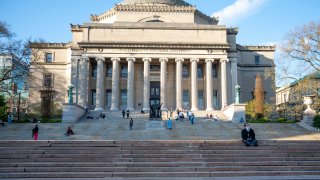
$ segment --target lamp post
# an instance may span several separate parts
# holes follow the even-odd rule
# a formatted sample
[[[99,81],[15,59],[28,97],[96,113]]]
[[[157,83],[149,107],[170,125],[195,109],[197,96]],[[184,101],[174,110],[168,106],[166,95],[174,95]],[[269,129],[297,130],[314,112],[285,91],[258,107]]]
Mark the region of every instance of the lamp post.
[[[18,122],[20,122],[20,106],[21,92],[20,90],[16,91],[18,92],[18,96],[17,109],[17,114]]]

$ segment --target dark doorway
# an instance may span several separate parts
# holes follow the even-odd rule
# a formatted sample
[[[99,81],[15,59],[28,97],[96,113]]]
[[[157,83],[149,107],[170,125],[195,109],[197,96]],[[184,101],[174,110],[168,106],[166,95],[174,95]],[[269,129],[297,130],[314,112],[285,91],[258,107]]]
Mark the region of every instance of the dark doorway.
[[[150,105],[156,105],[160,104],[160,82],[158,81],[153,81],[151,82],[150,83]]]

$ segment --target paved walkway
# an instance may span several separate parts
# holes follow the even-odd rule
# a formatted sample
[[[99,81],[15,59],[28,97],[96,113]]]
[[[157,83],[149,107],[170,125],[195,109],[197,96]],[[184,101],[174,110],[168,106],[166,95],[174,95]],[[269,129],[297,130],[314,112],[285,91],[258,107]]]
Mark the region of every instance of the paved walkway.
[[[129,119],[123,119],[120,114],[107,117],[109,119],[90,119],[71,124],[67,123],[45,124],[39,123],[39,139],[42,140],[121,140],[236,140],[240,139],[240,132],[243,127],[243,124],[223,121],[208,121],[198,118],[193,126],[187,121],[182,122],[174,121],[173,130],[145,130],[147,119],[146,115],[133,114],[134,124],[133,130],[129,130]],[[257,139],[282,140],[320,140],[320,133],[309,131],[296,124],[267,123],[269,124],[251,124],[251,127],[255,130]],[[26,124],[14,124],[10,126],[0,127],[0,138],[3,140],[32,140],[31,131],[36,124],[28,123]],[[68,126],[71,126],[75,133],[76,134],[66,138],[64,134]]]

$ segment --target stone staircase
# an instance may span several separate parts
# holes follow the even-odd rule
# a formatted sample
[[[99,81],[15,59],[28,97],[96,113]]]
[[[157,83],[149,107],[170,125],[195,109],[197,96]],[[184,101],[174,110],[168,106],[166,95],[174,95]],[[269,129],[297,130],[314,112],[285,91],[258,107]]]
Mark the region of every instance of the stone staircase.
[[[244,177],[251,179],[258,176],[277,177],[284,177],[289,176],[304,179],[308,177],[313,177],[320,178],[320,141],[268,141],[259,141],[259,147],[245,147],[240,141],[37,141],[0,141],[0,179],[27,178],[55,178],[59,179],[84,178],[103,178],[107,179],[118,178],[157,179],[171,179],[178,178],[187,179],[223,177]]]

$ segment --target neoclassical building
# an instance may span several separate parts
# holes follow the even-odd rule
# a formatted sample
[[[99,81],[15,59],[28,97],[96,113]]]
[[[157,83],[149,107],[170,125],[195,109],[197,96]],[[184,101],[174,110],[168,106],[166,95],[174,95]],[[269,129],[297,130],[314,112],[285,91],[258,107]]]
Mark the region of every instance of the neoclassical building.
[[[30,82],[30,104],[38,104],[45,97],[39,90],[49,86],[55,93],[54,100],[58,106],[67,101],[67,86],[71,83],[74,87],[74,101],[81,106],[88,105],[91,109],[116,111],[124,109],[137,110],[149,110],[150,104],[163,103],[162,109],[171,109],[182,108],[194,110],[219,110],[224,106],[234,103],[234,88],[238,83],[242,89],[240,102],[246,102],[253,98],[255,76],[259,74],[263,76],[266,69],[274,69],[274,46],[244,46],[237,44],[238,28],[228,28],[224,25],[218,25],[218,18],[207,16],[188,3],[182,0],[125,0],[121,3],[116,5],[111,9],[100,15],[91,15],[91,22],[80,25],[70,25],[73,38],[70,43],[33,43],[33,50],[42,56],[32,63],[33,78]],[[266,78],[264,82],[266,100],[270,102],[275,95],[274,84],[273,80]],[[39,65],[46,69],[45,73],[36,71]]]

